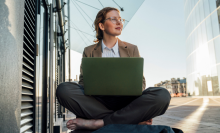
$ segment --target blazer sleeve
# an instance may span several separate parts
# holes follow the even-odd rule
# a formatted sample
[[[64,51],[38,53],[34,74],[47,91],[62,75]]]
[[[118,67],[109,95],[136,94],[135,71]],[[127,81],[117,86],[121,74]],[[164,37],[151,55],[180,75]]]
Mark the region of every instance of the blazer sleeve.
[[[135,45],[134,51],[133,54],[134,57],[140,57],[140,54],[137,46]],[[144,75],[143,76],[143,80],[142,87],[142,91],[144,91],[146,87],[146,83]]]
[[[82,65],[82,61],[81,60],[80,70],[79,83],[78,84],[82,85],[84,88],[83,77]],[[85,53],[85,49],[84,49],[82,57],[87,57],[87,55]]]

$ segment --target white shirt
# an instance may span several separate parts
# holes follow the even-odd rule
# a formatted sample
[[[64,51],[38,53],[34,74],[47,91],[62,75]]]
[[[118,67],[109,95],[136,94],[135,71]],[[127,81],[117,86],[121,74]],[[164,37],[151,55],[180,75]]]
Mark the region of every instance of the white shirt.
[[[108,48],[104,43],[102,38],[102,57],[120,57],[119,53],[118,44],[118,38],[116,44],[115,43],[114,47],[110,48]]]

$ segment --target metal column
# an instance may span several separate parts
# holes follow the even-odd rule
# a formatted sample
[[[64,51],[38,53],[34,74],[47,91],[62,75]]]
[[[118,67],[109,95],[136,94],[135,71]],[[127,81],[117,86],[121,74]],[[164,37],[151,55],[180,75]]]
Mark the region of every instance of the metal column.
[[[68,0],[68,34],[69,48],[69,83],[71,80],[71,48],[70,50],[71,46],[71,43],[70,38],[71,40],[70,33],[70,0]]]
[[[49,30],[50,29],[49,33],[50,41],[49,45],[50,55],[49,62],[50,60],[49,65],[49,132],[52,133],[53,133],[53,128],[54,124],[53,117],[53,103],[54,99],[53,94],[53,56],[54,40],[54,33],[53,29],[54,25],[53,24],[54,20],[53,11],[53,4],[50,4],[50,26]]]

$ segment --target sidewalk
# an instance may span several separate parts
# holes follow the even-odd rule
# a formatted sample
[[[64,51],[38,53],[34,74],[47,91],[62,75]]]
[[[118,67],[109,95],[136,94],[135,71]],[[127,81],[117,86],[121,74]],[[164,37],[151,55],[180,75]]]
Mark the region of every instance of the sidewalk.
[[[170,126],[173,128],[177,128],[181,129],[186,133],[220,133],[220,98],[215,98],[199,97],[197,98],[191,97],[187,98],[172,98],[171,101],[170,105],[167,111],[164,115],[160,116],[157,117],[153,119],[153,125],[165,125]],[[65,122],[64,121],[63,133],[67,133],[67,129],[65,125],[68,120],[71,119],[75,118],[75,115],[70,112],[67,114],[67,118]],[[80,133],[78,130],[76,133]]]
[[[172,98],[169,108],[165,114],[161,116],[159,116],[153,119],[153,124],[156,125],[167,125],[172,127],[173,128],[177,128],[181,129],[186,133],[220,133],[220,98],[214,98],[201,97],[197,98]]]

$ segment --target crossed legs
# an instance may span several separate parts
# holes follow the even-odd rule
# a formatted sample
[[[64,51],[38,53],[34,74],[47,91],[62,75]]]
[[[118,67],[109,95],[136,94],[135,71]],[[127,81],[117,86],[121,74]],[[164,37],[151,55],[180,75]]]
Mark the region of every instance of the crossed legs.
[[[166,89],[158,87],[151,87],[143,91],[142,95],[136,98],[124,107],[116,111],[109,109],[101,102],[92,96],[87,96],[83,94],[82,86],[72,82],[66,82],[59,85],[56,92],[56,95],[60,104],[72,112],[77,116],[77,119],[73,121],[72,128],[75,129],[83,128],[92,129],[96,129],[100,128],[105,125],[110,124],[143,124],[147,121],[157,116],[164,114],[168,107],[170,102],[170,98],[171,98],[169,93]]]

